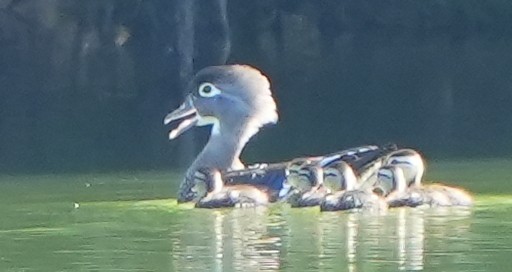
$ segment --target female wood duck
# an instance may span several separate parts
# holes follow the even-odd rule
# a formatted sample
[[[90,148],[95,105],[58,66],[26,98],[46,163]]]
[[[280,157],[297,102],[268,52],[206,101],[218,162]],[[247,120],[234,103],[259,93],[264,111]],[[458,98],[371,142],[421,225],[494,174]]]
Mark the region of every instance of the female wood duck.
[[[225,65],[208,67],[199,71],[188,84],[189,93],[180,107],[168,114],[164,119],[164,125],[179,120],[178,126],[169,133],[169,139],[174,139],[193,126],[212,125],[210,137],[206,145],[188,169],[180,186],[178,196],[178,202],[188,202],[203,196],[191,190],[194,186],[194,175],[200,168],[212,168],[221,171],[227,183],[237,183],[239,178],[245,183],[251,183],[264,184],[278,192],[279,196],[286,195],[287,188],[283,186],[286,176],[287,163],[281,163],[253,168],[245,168],[239,157],[248,140],[263,126],[276,123],[278,119],[276,104],[272,96],[269,81],[259,70],[246,65]],[[315,159],[322,162],[321,165],[337,160],[341,157],[350,154],[355,155],[359,152],[368,152],[368,147],[350,149]]]
[[[472,198],[469,193],[461,189],[439,184],[432,184],[424,185],[416,183],[407,183],[405,172],[401,166],[393,165],[387,165],[378,170],[378,186],[382,192],[386,195],[386,201],[390,207],[401,207],[403,206],[414,207],[426,205],[427,206],[471,206],[473,202]]]
[[[344,162],[339,162],[326,169],[325,168],[326,178],[324,182],[325,186],[331,188],[336,191],[329,195],[326,195],[320,206],[321,211],[359,210],[368,211],[382,211],[387,209],[387,205],[383,198],[373,192],[371,187],[364,187],[364,183],[360,183],[360,179],[349,164]]]
[[[234,207],[247,207],[267,205],[269,201],[268,189],[254,185],[247,184],[225,185],[221,175],[220,171],[210,168],[202,168],[194,172],[194,186],[192,186],[191,191],[206,195],[196,202],[195,207],[200,208],[211,208]]]

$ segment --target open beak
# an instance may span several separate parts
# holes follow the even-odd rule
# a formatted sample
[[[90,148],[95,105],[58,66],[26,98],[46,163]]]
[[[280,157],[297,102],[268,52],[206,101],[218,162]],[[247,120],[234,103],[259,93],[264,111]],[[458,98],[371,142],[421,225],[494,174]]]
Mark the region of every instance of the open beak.
[[[191,96],[190,95],[186,97],[185,101],[181,104],[179,108],[166,115],[164,119],[164,126],[172,122],[178,120],[182,120],[177,127],[169,132],[169,139],[173,140],[187,130],[196,125],[199,119],[196,108],[193,105]]]

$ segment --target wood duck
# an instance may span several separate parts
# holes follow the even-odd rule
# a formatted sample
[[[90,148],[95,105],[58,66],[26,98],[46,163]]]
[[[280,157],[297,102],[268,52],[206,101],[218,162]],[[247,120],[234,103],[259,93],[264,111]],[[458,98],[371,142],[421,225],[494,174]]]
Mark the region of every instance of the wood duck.
[[[378,184],[377,186],[386,198],[389,207],[401,207],[406,206],[411,207],[424,206],[424,205],[433,207],[442,206],[471,206],[473,202],[471,195],[462,189],[439,184],[433,184],[423,185],[420,183],[408,183],[405,172],[401,166],[395,165],[387,165],[378,170]],[[421,177],[418,179],[413,179],[421,181]]]
[[[195,207],[200,208],[211,208],[234,207],[247,207],[267,205],[269,201],[268,189],[264,187],[255,185],[247,184],[225,185],[222,177],[220,171],[210,168],[201,168],[194,172],[194,184],[191,189],[191,191],[206,195],[196,202]]]
[[[324,184],[331,189],[333,193],[326,195],[320,205],[321,211],[361,210],[366,211],[374,211],[379,212],[387,209],[387,205],[384,199],[373,191],[371,186],[366,186],[365,182],[361,182],[361,176],[358,175],[348,163],[341,161],[324,170],[325,174]]]

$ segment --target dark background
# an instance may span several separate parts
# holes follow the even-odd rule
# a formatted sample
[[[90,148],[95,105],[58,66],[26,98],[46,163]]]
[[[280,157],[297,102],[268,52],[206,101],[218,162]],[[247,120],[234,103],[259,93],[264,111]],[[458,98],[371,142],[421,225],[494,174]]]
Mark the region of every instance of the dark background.
[[[144,0],[0,0],[0,172],[46,172],[127,169],[165,169],[189,164],[207,138],[208,129],[200,128],[188,132],[171,143],[167,139],[168,128],[161,123],[165,114],[179,105],[183,96],[183,85],[194,72],[207,65],[227,63],[247,63],[260,68],[271,78],[280,113],[279,125],[265,128],[249,144],[242,157],[249,162],[282,160],[305,154],[319,154],[360,144],[394,142],[419,149],[429,158],[481,157],[502,157],[512,155],[512,1],[504,0],[357,1],[313,0],[308,1]]]

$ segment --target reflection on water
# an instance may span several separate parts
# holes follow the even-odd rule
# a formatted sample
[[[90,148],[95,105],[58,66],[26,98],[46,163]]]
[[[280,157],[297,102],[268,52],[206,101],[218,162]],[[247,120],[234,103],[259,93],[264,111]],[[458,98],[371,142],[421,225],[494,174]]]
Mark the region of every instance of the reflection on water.
[[[210,210],[201,212],[205,219],[200,226],[191,226],[180,234],[183,235],[173,243],[173,250],[176,254],[173,259],[175,268],[187,268],[201,270],[207,269],[213,271],[278,271],[280,267],[281,238],[273,230],[282,226],[280,219],[268,214],[266,208],[261,207],[254,209]],[[206,235],[201,239],[188,231],[196,227],[204,229]],[[190,247],[189,241],[202,242],[203,246],[194,246],[193,253]]]
[[[336,269],[346,271],[365,271],[375,269],[390,271],[405,270],[424,270],[428,261],[432,262],[429,267],[436,267],[434,260],[439,256],[457,257],[461,245],[447,244],[450,239],[467,236],[470,228],[470,210],[452,209],[427,210],[404,208],[392,210],[385,215],[374,215],[355,213],[320,213],[314,209],[297,209],[281,208],[270,211],[268,208],[201,211],[199,216],[203,218],[199,225],[194,224],[180,234],[179,239],[175,239],[173,245],[173,267],[182,269],[220,271],[263,271]],[[196,228],[202,230],[202,234],[195,232]]]
[[[412,212],[408,218],[406,218],[406,209],[399,209],[397,217],[397,223],[398,249],[399,255],[398,261],[400,270],[423,270],[424,254],[424,220],[423,213],[419,211]]]

